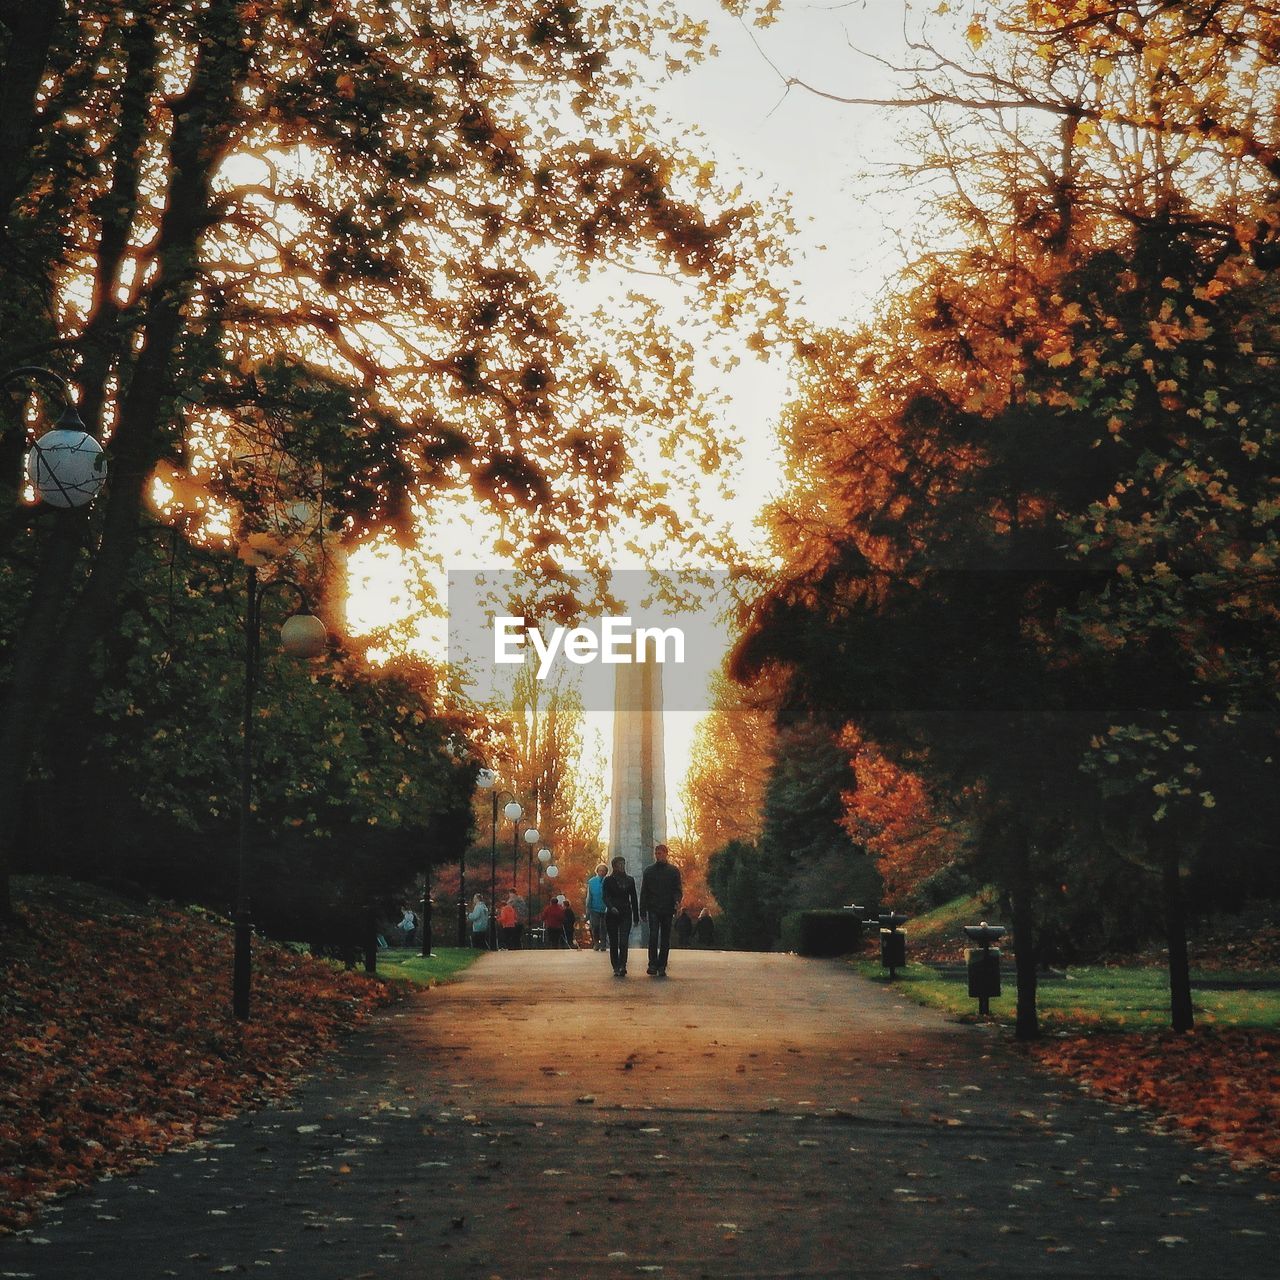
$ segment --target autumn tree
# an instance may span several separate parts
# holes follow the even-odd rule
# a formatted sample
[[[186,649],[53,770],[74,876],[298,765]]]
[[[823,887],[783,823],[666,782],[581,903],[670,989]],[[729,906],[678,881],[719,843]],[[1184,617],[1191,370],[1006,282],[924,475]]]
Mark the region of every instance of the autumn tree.
[[[731,840],[753,841],[760,835],[764,790],[772,755],[774,735],[773,717],[767,699],[744,690],[718,675],[711,684],[711,707],[695,731],[689,767],[682,790],[683,818],[682,853],[691,861],[704,863],[709,856]]]
[[[722,911],[716,925],[718,940],[724,945],[741,950],[768,950],[776,933],[770,909],[763,900],[760,852],[756,843],[733,839],[712,854],[707,865],[707,882]]]
[[[764,787],[758,837],[753,842],[733,838],[711,854],[707,879],[726,917],[729,934],[736,945],[767,949],[780,938],[782,917],[795,910],[842,906],[853,900],[867,907],[880,901],[880,880],[865,850],[853,842],[843,824],[849,795],[857,786],[848,753],[835,738],[829,726],[807,721],[784,725],[776,735]]]
[[[793,570],[758,612],[739,670],[773,659],[800,677],[792,692],[919,760],[937,778],[970,797],[983,856],[1012,897],[1019,970],[1019,1034],[1035,1034],[1033,954],[1065,856],[1081,839],[1118,844],[1160,872],[1169,942],[1175,1027],[1191,1025],[1183,921],[1185,872],[1210,822],[1234,844],[1256,842],[1256,815],[1246,801],[1225,819],[1201,762],[1213,754],[1216,778],[1260,778],[1272,765],[1273,730],[1247,712],[1274,701],[1275,642],[1260,621],[1275,609],[1269,533],[1270,396],[1253,394],[1273,378],[1269,266],[1258,245],[1269,181],[1253,148],[1162,113],[1190,82],[1210,112],[1266,69],[1264,56],[1184,24],[1201,7],[1209,19],[1229,6],[1074,6],[1127,34],[1104,51],[1058,8],[1060,27],[1027,29],[1024,6],[1006,6],[969,26],[974,58],[962,61],[926,42],[896,104],[950,109],[921,164],[950,183],[943,207],[960,233],[957,249],[924,255],[876,331],[818,337],[806,353],[821,373],[796,417],[795,465],[836,492],[802,480],[792,511],[778,516]]]
[[[600,776],[598,751],[586,739],[582,699],[579,691],[562,676],[550,681],[540,680],[532,663],[517,668],[508,705],[493,717],[501,738],[499,746],[501,783],[513,792],[525,810],[524,822],[537,828],[542,844],[551,848],[558,875],[555,881],[540,879],[535,851],[523,846],[514,886],[524,895],[529,873],[544,893],[563,892],[575,896],[595,867],[603,851],[600,834],[604,800],[603,780]]]
[[[296,499],[350,542],[383,528],[407,537],[444,490],[471,492],[503,523],[508,554],[547,574],[566,547],[590,559],[592,537],[622,510],[676,538],[680,524],[655,475],[630,469],[633,438],[694,466],[717,466],[722,444],[686,384],[690,354],[652,322],[620,339],[616,308],[581,326],[560,299],[567,278],[637,266],[688,278],[702,300],[740,309],[761,248],[753,212],[722,197],[707,169],[653,142],[626,99],[643,51],[693,58],[696,33],[673,16],[622,6],[580,9],[528,0],[454,9],[423,2],[366,4],[347,0],[140,0],[139,4],[6,5],[0,11],[5,101],[0,360],[55,365],[79,387],[83,418],[111,443],[110,490],[94,512],[11,524],[9,568],[28,604],[12,644],[0,733],[0,914],[7,917],[11,835],[42,722],[77,725],[92,701],[93,656],[118,619],[118,603],[157,466],[189,483],[177,506],[186,524],[244,539]]]
[[[857,786],[847,797],[844,825],[853,840],[873,858],[883,883],[884,900],[897,906],[910,904],[930,878],[955,868],[969,857],[971,837],[959,798],[933,794],[924,776],[894,758],[850,725],[841,735],[842,746],[848,751]]]
[[[779,691],[764,681],[745,688],[719,676],[712,684],[712,708],[698,727],[683,791],[684,835],[678,843],[684,872],[705,866],[710,857],[731,842],[751,847],[761,838],[767,783],[779,749],[779,733],[775,720],[781,702]],[[957,862],[965,841],[953,816],[953,806],[934,801],[923,778],[893,760],[853,728],[846,728],[840,738],[857,783],[843,793],[842,825],[853,841],[852,857],[860,857],[862,848],[875,859],[889,901],[904,902],[925,878]]]
[[[451,709],[432,667],[418,660],[399,658],[374,671],[358,647],[334,646],[322,661],[306,664],[277,653],[270,642],[292,603],[273,597],[264,619],[263,669],[255,705],[256,759],[248,888],[260,926],[288,937],[355,943],[375,915],[388,913],[431,863],[457,856],[457,812],[465,814],[462,837],[469,836],[471,783],[450,750],[450,743],[469,727]],[[236,899],[239,737],[225,728],[239,723],[243,696],[243,631],[237,561],[191,552],[178,537],[134,560],[118,627],[104,650],[99,693],[93,709],[88,760],[74,779],[80,805],[59,804],[58,776],[35,787],[44,866],[75,875],[126,883],[223,911]]]

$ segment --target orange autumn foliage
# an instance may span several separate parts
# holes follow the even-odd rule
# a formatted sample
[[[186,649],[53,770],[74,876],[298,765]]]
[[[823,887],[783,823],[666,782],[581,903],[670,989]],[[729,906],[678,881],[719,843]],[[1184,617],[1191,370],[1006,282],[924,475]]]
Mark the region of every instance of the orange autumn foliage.
[[[1263,1029],[1199,1029],[1189,1036],[1166,1032],[1140,1037],[1125,1034],[1077,1037],[1036,1045],[1028,1050],[1040,1063],[1073,1078],[1091,1092],[1117,1103],[1138,1105],[1156,1117],[1157,1128],[1178,1134],[1208,1149],[1228,1155],[1236,1166],[1268,1169],[1272,1178],[1280,1179],[1280,1033]]]
[[[230,1012],[231,930],[193,911],[115,904],[109,910],[87,911],[43,900],[38,911],[20,906],[20,926],[3,939],[0,957],[5,977],[0,1016],[0,1236],[30,1224],[44,1200],[110,1172],[125,1172],[166,1149],[196,1142],[222,1119],[283,1097],[318,1055],[390,996],[387,986],[268,942],[256,942],[253,1021],[237,1024]]]
[[[963,851],[964,833],[944,816],[921,775],[894,762],[850,725],[842,734],[842,744],[849,750],[858,786],[846,796],[844,826],[849,835],[875,857],[883,880],[886,901],[902,901],[932,874],[959,860]]]

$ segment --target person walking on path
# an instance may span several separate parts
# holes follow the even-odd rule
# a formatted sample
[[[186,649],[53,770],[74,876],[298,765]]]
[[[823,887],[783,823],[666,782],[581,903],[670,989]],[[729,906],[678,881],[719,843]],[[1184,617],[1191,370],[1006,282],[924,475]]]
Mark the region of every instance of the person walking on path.
[[[654,862],[644,869],[639,902],[640,916],[648,921],[648,975],[666,979],[673,919],[680,905],[683,894],[680,871],[668,861],[668,847],[664,844],[657,844],[654,850]]]
[[[547,904],[543,910],[541,919],[544,927],[544,935],[547,945],[553,948],[562,948],[564,940],[564,911],[557,896],[553,897]]]
[[[686,909],[681,909],[673,924],[673,932],[676,946],[680,948],[688,948],[691,944],[694,927],[693,921]]]
[[[523,945],[526,924],[528,919],[528,909],[525,900],[518,893],[513,891],[509,896],[509,900],[516,911],[517,917],[513,935],[513,949],[521,949]]]
[[[703,907],[695,924],[695,934],[696,942],[699,947],[712,948],[715,944],[715,928],[713,919],[708,909]]]
[[[585,909],[590,927],[593,950],[602,951],[607,949],[606,926],[606,907],[603,894],[603,883],[608,873],[608,868],[603,863],[596,868],[594,874],[586,881]]]
[[[498,910],[498,923],[500,930],[501,943],[504,949],[513,949],[515,938],[515,933],[518,916],[509,896]]]
[[[473,906],[467,917],[471,927],[471,944],[473,948],[488,950],[489,911],[481,893],[476,893],[473,898]]]
[[[612,859],[612,874],[603,880],[603,895],[606,906],[606,924],[610,957],[615,977],[626,977],[630,933],[639,921],[639,908],[634,878],[626,874],[624,857]]]
[[[563,912],[563,932],[566,946],[571,949],[577,949],[578,945],[575,936],[575,931],[578,918],[566,896],[560,895],[560,901]]]

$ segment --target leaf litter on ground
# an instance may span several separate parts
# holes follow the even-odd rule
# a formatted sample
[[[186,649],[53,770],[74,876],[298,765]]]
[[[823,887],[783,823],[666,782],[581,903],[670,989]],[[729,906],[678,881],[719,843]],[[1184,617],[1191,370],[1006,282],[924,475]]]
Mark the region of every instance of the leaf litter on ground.
[[[221,1122],[239,1112],[282,1100],[315,1059],[378,1006],[396,997],[394,988],[270,942],[255,939],[252,1021],[239,1023],[230,1010],[231,927],[200,912],[159,905],[86,910],[83,902],[58,903],[44,899],[38,912],[19,905],[20,924],[0,941],[5,980],[0,1002],[0,1042],[7,1047],[0,1063],[0,1235],[30,1227],[44,1201],[105,1175],[130,1171],[166,1149],[199,1142]]]

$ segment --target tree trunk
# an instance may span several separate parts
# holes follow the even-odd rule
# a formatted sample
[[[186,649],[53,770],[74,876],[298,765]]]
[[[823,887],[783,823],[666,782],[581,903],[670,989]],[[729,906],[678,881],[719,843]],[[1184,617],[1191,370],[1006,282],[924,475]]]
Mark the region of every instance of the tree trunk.
[[[1029,844],[1025,832],[1020,828],[1011,833],[1010,863],[1011,873],[1010,897],[1015,954],[1017,999],[1015,1034],[1019,1041],[1031,1041],[1039,1038],[1037,999],[1038,942],[1034,906]]]
[[[37,116],[36,96],[47,66],[52,37],[64,10],[63,0],[21,0],[14,4],[6,4],[0,15],[11,34],[0,84],[0,244],[7,238],[9,215],[14,201],[31,175],[31,148]]]
[[[1174,1031],[1184,1033],[1194,1028],[1194,1018],[1190,984],[1185,905],[1181,882],[1181,863],[1177,837],[1166,819],[1157,838],[1160,847],[1162,876],[1162,901],[1165,923],[1171,1003],[1171,1024]]]
[[[142,349],[135,360],[121,408],[119,425],[112,439],[114,477],[107,507],[102,541],[80,606],[68,628],[67,647],[73,655],[86,655],[116,616],[119,595],[133,555],[145,488],[155,465],[172,441],[164,402],[172,389],[173,367],[183,324],[183,314],[199,270],[198,251],[209,217],[211,177],[224,149],[221,140],[235,105],[235,88],[245,55],[227,52],[240,47],[239,30],[233,4],[213,2],[204,18],[199,63],[186,96],[173,107],[176,123],[170,149],[171,179],[168,204],[159,230],[156,274],[142,331]]]
[[[66,678],[66,670],[48,662],[64,616],[68,592],[88,522],[85,511],[68,511],[52,515],[53,530],[34,579],[33,591],[19,635],[14,646],[10,681],[0,713],[0,923],[10,923],[14,917],[8,878],[13,870],[24,788],[43,718],[57,695],[56,680]]]
[[[81,709],[91,705],[95,690],[90,659],[98,641],[115,618],[133,550],[144,487],[165,443],[165,399],[171,388],[172,368],[183,322],[182,314],[198,270],[198,248],[209,217],[209,184],[236,107],[235,89],[246,59],[235,6],[228,0],[212,0],[203,22],[198,61],[187,93],[172,105],[176,121],[169,154],[173,175],[158,238],[157,275],[150,288],[142,347],[129,378],[112,447],[112,472],[103,531],[88,583],[73,614],[66,613],[85,521],[60,517],[53,544],[39,572],[26,623],[14,651],[13,676],[0,729],[0,920],[12,917],[8,880],[22,789],[33,758],[39,721],[52,704]],[[54,688],[55,673],[65,684]]]
[[[116,291],[128,253],[130,236],[144,193],[140,187],[152,95],[157,89],[158,32],[154,23],[136,16],[125,30],[123,40],[125,64],[117,130],[113,144],[110,184],[92,207],[100,227],[88,317],[80,341],[82,362],[78,375],[81,415],[99,437],[110,369],[128,347],[130,334],[121,324],[121,304]]]
[[[92,432],[100,438],[109,377],[128,344],[128,331],[120,325],[121,307],[115,292],[127,254],[130,233],[142,196],[140,182],[151,95],[156,88],[158,32],[154,23],[134,16],[124,34],[125,68],[110,184],[94,206],[101,226],[94,271],[93,296],[80,344],[83,360],[77,376],[81,414]],[[83,680],[70,690],[55,710],[48,731],[61,747],[54,763],[54,786],[66,788],[85,767],[97,689]],[[122,592],[116,589],[109,617],[100,615],[88,604],[95,638],[112,633],[119,615],[118,601]],[[94,646],[69,635],[65,643],[72,650]],[[107,576],[123,584],[122,574],[108,567]],[[127,377],[127,367],[118,370]]]

